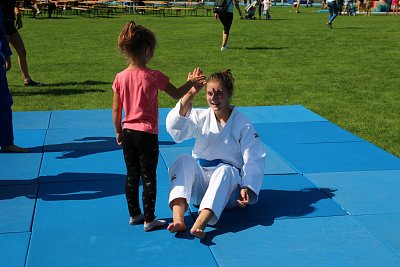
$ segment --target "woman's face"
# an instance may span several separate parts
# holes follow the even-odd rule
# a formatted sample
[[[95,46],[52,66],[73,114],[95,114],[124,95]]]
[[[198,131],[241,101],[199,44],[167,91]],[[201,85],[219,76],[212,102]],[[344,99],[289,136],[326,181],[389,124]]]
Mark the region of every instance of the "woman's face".
[[[228,93],[226,89],[222,87],[221,83],[217,81],[209,81],[206,86],[206,96],[208,104],[213,110],[213,111],[217,113],[226,111],[230,109],[230,100],[231,96]]]

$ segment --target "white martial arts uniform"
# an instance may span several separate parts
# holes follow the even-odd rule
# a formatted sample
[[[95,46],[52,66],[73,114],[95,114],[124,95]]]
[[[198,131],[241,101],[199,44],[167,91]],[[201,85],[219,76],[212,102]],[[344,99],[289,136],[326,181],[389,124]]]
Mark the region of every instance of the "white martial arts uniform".
[[[170,186],[169,205],[175,198],[185,198],[188,204],[192,203],[200,206],[199,211],[205,208],[211,209],[215,214],[208,224],[212,225],[217,223],[224,208],[232,208],[237,206],[236,200],[240,198],[240,188],[249,187],[249,204],[256,203],[263,179],[266,151],[254,128],[246,117],[234,107],[228,122],[223,127],[219,126],[214,113],[212,109],[195,109],[189,108],[185,117],[180,116],[179,112],[181,104],[180,100],[175,107],[169,112],[166,122],[167,131],[177,143],[192,138],[196,139],[192,153],[192,157],[188,155],[182,155],[169,167]]]

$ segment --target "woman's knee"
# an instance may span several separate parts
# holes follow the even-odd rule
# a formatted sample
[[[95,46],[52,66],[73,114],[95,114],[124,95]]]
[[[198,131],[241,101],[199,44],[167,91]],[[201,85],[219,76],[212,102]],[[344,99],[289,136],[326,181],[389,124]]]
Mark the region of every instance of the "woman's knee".
[[[222,165],[220,166],[219,166],[213,174],[213,175],[212,179],[221,181],[219,182],[221,183],[229,183],[229,184],[235,181],[239,175],[238,171],[235,167],[228,165]]]

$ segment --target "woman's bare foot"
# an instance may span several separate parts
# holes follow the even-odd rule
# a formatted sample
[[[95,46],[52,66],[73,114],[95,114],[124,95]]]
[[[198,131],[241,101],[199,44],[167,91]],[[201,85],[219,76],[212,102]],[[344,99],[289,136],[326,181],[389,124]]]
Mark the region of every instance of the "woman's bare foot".
[[[1,147],[1,151],[8,152],[21,153],[25,153],[29,151],[30,150],[25,148],[19,147],[17,146],[13,144],[14,145],[7,146],[3,146]]]
[[[201,239],[205,237],[206,235],[204,231],[204,230],[196,228],[195,230],[193,227],[190,231],[190,234]]]
[[[186,230],[186,225],[182,222],[174,222],[170,224],[169,225],[167,228],[171,233],[182,232]]]

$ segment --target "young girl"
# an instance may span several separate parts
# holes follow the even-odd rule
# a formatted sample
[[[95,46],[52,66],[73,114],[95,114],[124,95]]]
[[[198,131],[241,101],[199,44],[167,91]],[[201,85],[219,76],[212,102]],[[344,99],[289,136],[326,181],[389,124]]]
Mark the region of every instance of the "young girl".
[[[398,15],[399,5],[399,0],[393,0],[392,3],[392,15]]]
[[[193,73],[189,73],[189,80],[178,89],[169,82],[169,78],[159,71],[145,67],[153,57],[156,43],[156,39],[154,33],[148,29],[131,21],[124,26],[118,37],[118,45],[120,52],[129,59],[129,66],[124,70],[116,75],[113,85],[114,96],[113,100],[112,117],[116,134],[116,140],[118,144],[122,144],[124,157],[127,169],[126,190],[126,196],[130,218],[130,224],[138,224],[144,222],[144,230],[148,231],[161,228],[167,223],[163,220],[155,220],[156,182],[156,171],[159,153],[158,140],[158,90],[163,90],[173,98],[178,99],[185,95],[192,86],[201,86],[205,79],[200,69],[196,68]],[[139,185],[140,177],[142,177],[143,192],[142,197],[144,213],[142,214],[139,204]],[[122,108],[124,108],[125,116],[121,126]]]
[[[270,12],[269,14],[270,7],[271,5],[270,0],[263,0],[263,13],[265,17],[267,20],[271,19]]]

